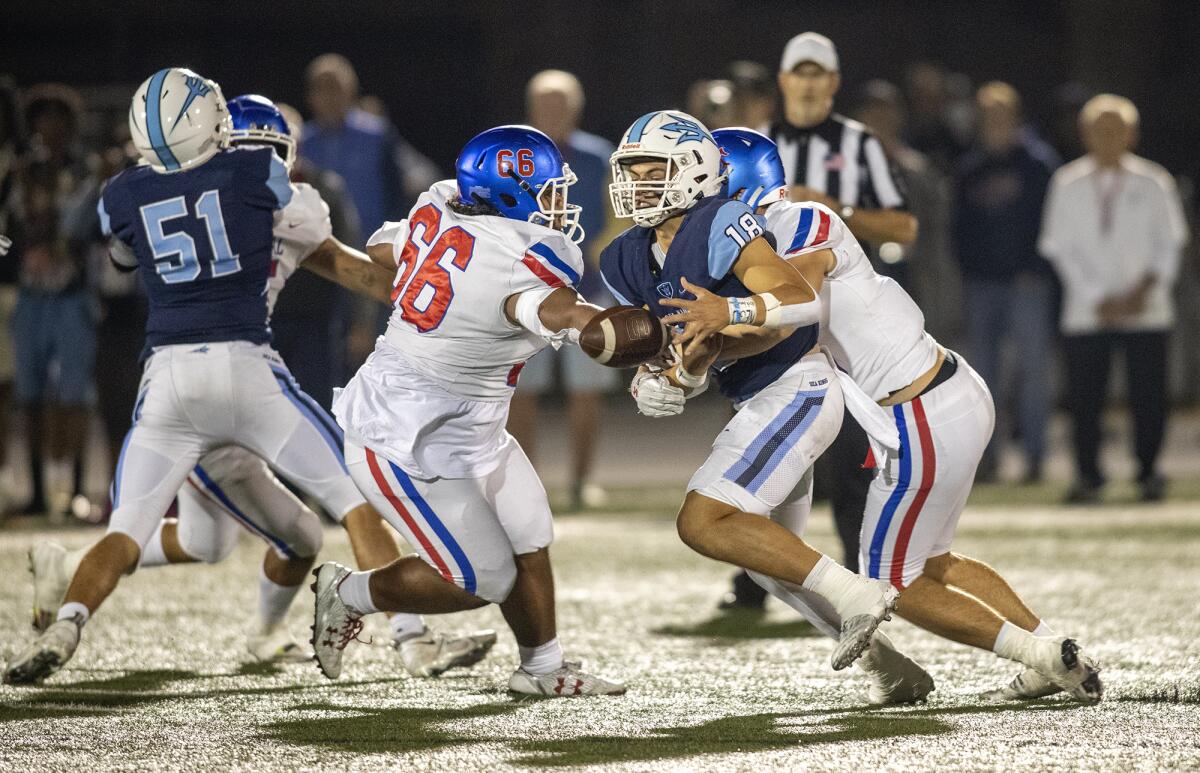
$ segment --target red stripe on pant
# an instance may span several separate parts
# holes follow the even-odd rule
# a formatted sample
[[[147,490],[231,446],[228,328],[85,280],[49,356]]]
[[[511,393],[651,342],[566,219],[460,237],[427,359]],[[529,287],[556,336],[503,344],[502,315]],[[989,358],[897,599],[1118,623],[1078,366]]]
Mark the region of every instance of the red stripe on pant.
[[[933,484],[936,472],[936,455],[922,402],[918,396],[911,403],[921,450],[922,477],[919,487],[898,531],[892,555],[891,575],[890,580],[897,589],[904,590],[904,569],[907,549],[914,527]]]
[[[417,538],[419,542],[434,563],[440,574],[449,582],[454,583],[454,577],[448,567],[399,498],[395,494],[384,476],[373,451],[368,448],[364,448],[367,464],[376,484],[382,493]]]

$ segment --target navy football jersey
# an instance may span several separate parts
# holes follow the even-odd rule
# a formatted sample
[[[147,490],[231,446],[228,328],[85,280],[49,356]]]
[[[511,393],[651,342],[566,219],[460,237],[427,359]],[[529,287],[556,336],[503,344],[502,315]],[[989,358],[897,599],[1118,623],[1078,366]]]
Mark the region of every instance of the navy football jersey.
[[[675,313],[678,309],[659,303],[664,298],[685,297],[680,277],[722,297],[744,297],[753,295],[730,270],[744,248],[754,237],[766,236],[764,220],[741,201],[706,196],[687,212],[660,268],[652,252],[654,229],[635,226],[625,231],[603,250],[600,261],[602,277],[612,293],[622,304],[647,307],[660,318]],[[817,344],[818,325],[798,328],[791,336],[765,352],[714,369],[714,376],[722,394],[736,402],[745,400],[772,383]]]
[[[157,345],[243,340],[255,343],[270,343],[266,290],[272,261],[274,213],[288,203],[293,193],[285,166],[271,148],[225,150],[196,168],[164,175],[142,165],[121,172],[106,183],[98,207],[102,230],[118,239],[112,258],[140,270],[150,303],[144,356]]]

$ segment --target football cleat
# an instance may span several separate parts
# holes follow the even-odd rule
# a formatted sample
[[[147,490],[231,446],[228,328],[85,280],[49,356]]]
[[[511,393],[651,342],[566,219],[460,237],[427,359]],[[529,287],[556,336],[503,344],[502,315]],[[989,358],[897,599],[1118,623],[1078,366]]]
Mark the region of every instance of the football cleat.
[[[247,649],[255,661],[262,663],[296,663],[308,661],[312,657],[294,638],[282,623],[267,629],[256,625],[247,638]]]
[[[996,702],[1039,699],[1053,695],[1063,690],[1036,670],[1029,668],[1019,674],[1007,685],[1001,688],[985,692],[981,696],[984,700]]]
[[[1042,662],[1034,664],[1037,671],[1050,682],[1069,694],[1072,699],[1085,704],[1094,704],[1103,699],[1103,686],[1099,676],[1100,669],[1097,663],[1082,653],[1082,649],[1074,639],[1066,638],[1058,639],[1046,638],[1039,641],[1038,656]]]
[[[324,675],[330,679],[337,679],[341,672],[343,651],[350,642],[356,639],[363,626],[361,616],[342,601],[337,591],[342,581],[351,574],[351,570],[335,562],[327,562],[313,571],[315,582],[310,586],[315,594],[314,617],[311,642],[314,652],[314,657]]]
[[[80,636],[80,628],[75,620],[59,620],[51,625],[32,643],[9,663],[4,675],[4,683],[14,685],[37,684],[60,669],[74,654],[78,645]]]
[[[873,580],[877,593],[868,594],[864,602],[865,609],[861,612],[844,616],[838,641],[831,656],[831,663],[834,670],[841,670],[847,667],[860,657],[870,644],[872,636],[881,623],[890,619],[899,597],[899,591],[888,582],[880,580]]]
[[[560,669],[545,675],[534,675],[521,668],[517,669],[510,678],[508,686],[509,691],[521,694],[546,697],[570,697],[596,695],[624,695],[627,688],[623,683],[611,681],[581,672],[581,663],[566,661]]]
[[[867,674],[869,681],[867,697],[869,705],[879,706],[923,702],[935,688],[934,680],[921,666],[898,651],[887,637],[882,632],[876,631],[864,655],[858,662],[858,666]]]
[[[435,677],[451,669],[469,667],[483,659],[497,641],[496,631],[486,630],[463,636],[453,636],[427,629],[421,636],[411,637],[395,645],[409,674],[419,678]]]
[[[38,632],[45,631],[53,623],[67,591],[71,578],[65,571],[67,550],[55,542],[43,541],[34,545],[28,552],[28,566],[33,578],[34,591],[32,613],[32,625]]]

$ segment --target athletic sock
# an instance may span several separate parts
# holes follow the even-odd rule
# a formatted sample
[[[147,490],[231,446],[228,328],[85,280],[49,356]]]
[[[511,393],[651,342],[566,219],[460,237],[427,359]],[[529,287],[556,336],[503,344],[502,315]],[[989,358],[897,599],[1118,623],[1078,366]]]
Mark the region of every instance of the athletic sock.
[[[826,599],[834,608],[843,620],[865,612],[879,599],[879,589],[876,583],[851,572],[835,562],[827,556],[822,556],[804,581],[802,587]]]
[[[374,572],[366,571],[364,572],[353,572],[344,578],[337,588],[338,597],[349,607],[360,616],[381,611],[375,605],[372,599],[369,586],[370,577]]]
[[[391,630],[393,642],[398,645],[407,640],[418,637],[425,633],[426,627],[422,617],[416,614],[404,613],[397,613],[389,616],[389,626]]]
[[[166,522],[165,518],[160,520],[152,536],[142,549],[138,567],[151,567],[167,565],[168,561],[163,544],[163,530]]]
[[[90,612],[86,606],[79,602],[69,602],[60,607],[55,621],[69,620],[73,621],[81,628],[86,623],[90,616]]]
[[[1039,657],[1039,650],[1046,642],[1031,633],[1005,620],[998,634],[992,648],[994,653],[1001,657],[1021,663],[1029,667],[1035,668],[1045,659]]]
[[[1053,636],[1055,632],[1043,621],[1039,620],[1038,624],[1032,633],[1036,636],[1042,637]]]
[[[563,651],[557,637],[543,644],[533,647],[518,646],[521,662],[521,668],[531,674],[540,676],[549,674],[562,668],[564,660]]]
[[[294,598],[303,586],[303,582],[293,586],[278,585],[267,576],[264,568],[260,564],[259,605],[259,619],[264,631],[272,629],[283,621]]]

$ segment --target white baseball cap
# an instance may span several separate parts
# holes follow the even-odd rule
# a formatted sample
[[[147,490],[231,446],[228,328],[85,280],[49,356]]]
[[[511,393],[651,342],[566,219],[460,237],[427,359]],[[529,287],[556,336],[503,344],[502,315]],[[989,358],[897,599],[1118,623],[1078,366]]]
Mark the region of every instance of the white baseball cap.
[[[798,65],[804,62],[814,62],[829,72],[839,72],[838,56],[834,45],[830,39],[816,32],[806,32],[792,38],[785,47],[781,60],[780,71],[790,72]]]

